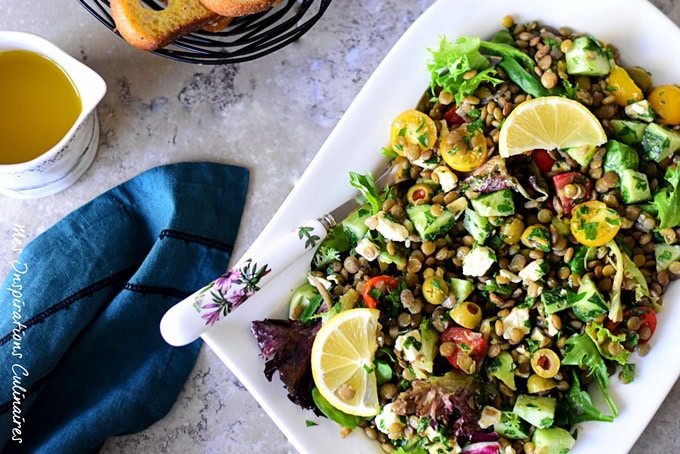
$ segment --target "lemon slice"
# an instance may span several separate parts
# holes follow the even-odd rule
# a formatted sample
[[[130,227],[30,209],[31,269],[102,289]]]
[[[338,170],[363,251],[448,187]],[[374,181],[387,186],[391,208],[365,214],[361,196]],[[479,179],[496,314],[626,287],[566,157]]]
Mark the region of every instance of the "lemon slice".
[[[596,146],[606,142],[607,138],[600,122],[588,108],[576,101],[556,96],[549,96],[532,99],[519,104],[505,120],[501,128],[499,139],[499,154],[503,157],[507,157],[536,149],[544,149],[549,150],[585,146]]]
[[[318,332],[314,341],[311,354],[311,365],[314,382],[321,395],[335,408],[345,413],[360,416],[374,416],[380,411],[376,378],[373,365],[374,355],[377,348],[377,335],[379,311],[375,309],[359,308],[341,312],[328,320]]]

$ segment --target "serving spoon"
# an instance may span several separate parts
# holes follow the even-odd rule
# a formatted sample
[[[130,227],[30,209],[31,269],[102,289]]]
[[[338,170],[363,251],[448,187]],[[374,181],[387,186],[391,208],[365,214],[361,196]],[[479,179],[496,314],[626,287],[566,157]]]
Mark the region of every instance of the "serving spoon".
[[[362,205],[356,198],[352,198],[318,218],[307,221],[297,228],[279,239],[264,251],[257,251],[242,258],[230,270],[169,309],[162,318],[160,324],[161,335],[168,344],[175,346],[187,345],[197,339],[203,334],[219,325],[228,314],[245,302],[281,272],[307,252],[317,247],[333,227]],[[397,158],[375,182],[376,188],[381,188],[399,183],[410,178],[408,170],[409,162],[404,158]]]

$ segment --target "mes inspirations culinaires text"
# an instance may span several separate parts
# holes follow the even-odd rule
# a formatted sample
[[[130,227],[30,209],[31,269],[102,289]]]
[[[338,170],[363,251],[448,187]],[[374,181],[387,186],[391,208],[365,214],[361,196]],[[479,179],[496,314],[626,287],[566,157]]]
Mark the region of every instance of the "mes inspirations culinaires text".
[[[26,397],[27,390],[22,385],[24,379],[29,376],[29,372],[22,362],[24,354],[21,347],[22,340],[24,336],[26,327],[22,322],[22,310],[25,304],[23,296],[23,278],[28,270],[28,264],[15,259],[11,265],[9,286],[5,290],[10,293],[12,304],[12,322],[14,326],[11,335],[11,341],[13,362],[11,366],[12,378],[11,384],[12,396],[12,421],[11,440],[17,443],[22,444],[22,426],[25,421],[23,415],[23,403]],[[17,254],[21,252],[26,235],[24,226],[17,224],[13,224],[12,251]]]

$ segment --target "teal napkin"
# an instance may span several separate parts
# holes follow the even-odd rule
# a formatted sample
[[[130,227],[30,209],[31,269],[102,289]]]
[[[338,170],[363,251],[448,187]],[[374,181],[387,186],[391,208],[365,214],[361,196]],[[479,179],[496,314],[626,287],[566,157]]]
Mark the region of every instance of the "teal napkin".
[[[247,169],[212,163],[182,163],[154,168],[88,202],[27,244],[0,288],[0,448],[4,452],[61,453],[96,452],[108,436],[139,432],[169,412],[195,363],[201,344],[200,340],[181,348],[170,347],[160,338],[159,321],[167,309],[226,270],[243,211],[248,181]]]

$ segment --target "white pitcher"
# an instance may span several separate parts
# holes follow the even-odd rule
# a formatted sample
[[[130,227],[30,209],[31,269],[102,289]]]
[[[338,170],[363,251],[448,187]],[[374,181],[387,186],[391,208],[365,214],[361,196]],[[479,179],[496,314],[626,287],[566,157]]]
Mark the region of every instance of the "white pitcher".
[[[12,31],[0,31],[0,52],[12,50],[25,50],[40,54],[56,63],[64,71],[74,84],[81,101],[82,109],[74,124],[60,141],[50,149],[32,160],[14,164],[0,164],[0,193],[19,198],[32,198],[50,195],[65,189],[76,181],[87,169],[93,161],[98,147],[99,131],[99,123],[95,108],[106,92],[106,85],[103,79],[91,69],[45,39],[29,33]]]

